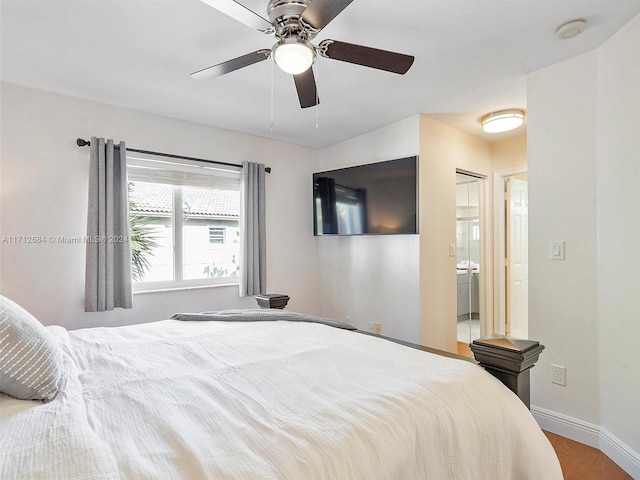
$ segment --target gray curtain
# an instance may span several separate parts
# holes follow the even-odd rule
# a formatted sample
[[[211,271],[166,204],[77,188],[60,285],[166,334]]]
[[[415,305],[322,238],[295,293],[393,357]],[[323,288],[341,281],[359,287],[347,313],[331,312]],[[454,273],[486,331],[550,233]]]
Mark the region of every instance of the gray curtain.
[[[265,165],[252,162],[243,162],[241,177],[241,208],[240,227],[242,243],[240,251],[240,297],[262,294],[266,293],[266,218],[265,195]]]
[[[85,311],[90,312],[112,310],[117,307],[124,308],[132,308],[130,230],[128,199],[128,187],[126,173],[126,148],[124,142],[120,142],[119,146],[114,146],[113,140],[92,137],[90,143],[90,160],[85,283]]]

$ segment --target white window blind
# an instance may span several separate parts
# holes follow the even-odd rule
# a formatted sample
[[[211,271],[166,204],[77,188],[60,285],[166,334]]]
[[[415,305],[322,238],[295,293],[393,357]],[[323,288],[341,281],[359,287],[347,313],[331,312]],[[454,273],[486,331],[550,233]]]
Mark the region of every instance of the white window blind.
[[[128,179],[132,181],[139,181],[177,185],[184,185],[204,187],[225,190],[239,190],[240,184],[241,168],[235,169],[231,167],[217,167],[185,161],[168,161],[164,159],[152,158],[146,158],[135,156],[128,156],[127,163]]]

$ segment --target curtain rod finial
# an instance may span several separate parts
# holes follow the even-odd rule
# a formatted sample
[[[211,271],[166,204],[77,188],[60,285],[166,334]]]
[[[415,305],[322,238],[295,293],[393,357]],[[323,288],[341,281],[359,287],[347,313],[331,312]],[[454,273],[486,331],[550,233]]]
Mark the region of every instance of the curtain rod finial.
[[[76,142],[79,147],[88,146],[90,145],[90,142],[85,140],[81,138],[78,138]]]

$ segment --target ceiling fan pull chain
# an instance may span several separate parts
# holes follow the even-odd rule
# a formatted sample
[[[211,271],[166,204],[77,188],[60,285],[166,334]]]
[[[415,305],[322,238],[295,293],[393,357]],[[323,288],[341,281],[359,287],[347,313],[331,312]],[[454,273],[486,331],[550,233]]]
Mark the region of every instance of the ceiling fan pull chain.
[[[319,97],[317,87],[316,88],[316,109],[315,107],[316,113],[316,122],[315,126],[318,130],[319,126]],[[315,69],[316,85],[318,84],[319,75],[318,77],[319,67],[319,62],[316,62],[314,66],[315,66]]]
[[[271,76],[270,99],[270,123],[269,130],[273,132],[275,130],[274,121],[274,65],[275,61],[271,61]]]

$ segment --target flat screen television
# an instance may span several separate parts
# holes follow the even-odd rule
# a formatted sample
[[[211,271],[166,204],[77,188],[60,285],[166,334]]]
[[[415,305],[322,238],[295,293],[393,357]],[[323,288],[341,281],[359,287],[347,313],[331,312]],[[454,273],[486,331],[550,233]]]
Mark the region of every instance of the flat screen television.
[[[398,159],[315,173],[313,175],[314,211],[314,236],[330,235],[410,234],[417,234],[417,207],[418,203],[417,188],[417,156]]]

